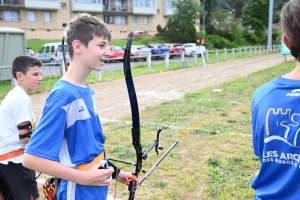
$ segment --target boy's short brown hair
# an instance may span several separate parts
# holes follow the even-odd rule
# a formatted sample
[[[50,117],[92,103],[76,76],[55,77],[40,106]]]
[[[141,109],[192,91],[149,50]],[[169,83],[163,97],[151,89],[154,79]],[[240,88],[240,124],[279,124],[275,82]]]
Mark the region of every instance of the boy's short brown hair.
[[[33,57],[27,56],[19,56],[15,58],[12,64],[12,74],[15,79],[17,79],[16,74],[18,72],[22,72],[20,73],[26,74],[29,69],[29,67],[36,67],[36,66],[40,67],[42,66],[42,62],[40,60]]]
[[[85,13],[79,13],[72,19],[69,26],[66,31],[66,34],[65,34],[69,52],[69,57],[72,59],[74,55],[73,49],[72,47],[72,43],[74,40],[78,40],[82,43],[87,47],[89,42],[90,41],[95,37],[93,36],[103,37],[106,39],[111,40],[111,34],[109,29],[105,23],[98,18],[89,14]]]

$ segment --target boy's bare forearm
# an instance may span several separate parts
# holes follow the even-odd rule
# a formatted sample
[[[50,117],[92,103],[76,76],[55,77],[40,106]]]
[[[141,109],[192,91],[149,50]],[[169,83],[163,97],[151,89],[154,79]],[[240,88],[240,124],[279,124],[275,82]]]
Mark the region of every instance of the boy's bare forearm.
[[[57,177],[84,185],[85,184],[83,180],[82,173],[84,172],[68,167],[67,167],[57,162],[46,159],[29,154],[25,153],[24,156],[22,164],[26,167],[46,174],[49,175]]]

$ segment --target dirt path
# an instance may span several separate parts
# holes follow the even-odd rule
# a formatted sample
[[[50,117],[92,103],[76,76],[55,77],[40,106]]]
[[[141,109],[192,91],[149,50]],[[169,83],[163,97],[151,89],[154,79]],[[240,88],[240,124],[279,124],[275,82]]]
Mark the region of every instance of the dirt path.
[[[279,53],[272,53],[270,54],[264,55],[213,64],[208,64],[207,68],[203,67],[201,60],[198,61],[202,66],[158,73],[133,77],[138,99],[139,109],[141,110],[148,106],[151,106],[162,102],[180,98],[186,93],[195,92],[207,87],[217,85],[223,82],[247,75],[260,70],[279,64],[283,62],[283,56]],[[130,113],[130,109],[126,86],[124,79],[117,79],[119,80],[106,81],[91,85],[91,86],[95,91],[97,98],[97,106],[100,117],[103,122],[120,118],[122,116]],[[32,102],[35,114],[40,116],[45,102],[44,93],[32,95]],[[292,60],[292,56],[288,56],[286,60]]]

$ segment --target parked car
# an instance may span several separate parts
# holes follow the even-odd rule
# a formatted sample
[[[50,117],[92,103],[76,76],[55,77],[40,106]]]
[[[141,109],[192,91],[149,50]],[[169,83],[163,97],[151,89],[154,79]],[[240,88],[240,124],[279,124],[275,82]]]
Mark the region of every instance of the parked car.
[[[133,33],[133,38],[146,36],[150,36],[147,34],[147,31],[139,30],[135,30],[137,31],[132,31]],[[129,33],[128,36],[129,38]]]
[[[35,57],[35,52],[29,47],[27,47],[26,50],[26,55],[28,56]]]
[[[170,54],[173,53],[177,53],[177,54],[182,52],[183,50],[185,53],[185,48],[183,47],[181,43],[167,43],[163,44],[168,46],[170,50]],[[181,56],[179,55],[170,55],[170,58],[178,56]]]
[[[133,60],[144,60],[148,59],[146,57],[151,51],[148,47],[144,46],[136,45],[132,45],[131,48],[131,56],[144,56],[144,58],[136,58]]]
[[[150,48],[152,55],[156,55],[159,54],[161,55],[165,54],[165,53],[170,51],[169,47],[167,45],[159,44],[148,44],[147,47]],[[163,57],[165,56],[158,57],[160,56],[156,56],[152,58],[157,59],[158,59],[162,57]]]
[[[116,60],[123,61],[124,55],[124,50],[119,46],[109,46],[111,53],[110,57],[108,58],[113,58],[111,59]],[[107,60],[107,62],[113,61],[111,60]]]
[[[58,42],[53,42],[55,43],[48,43],[44,44],[40,50],[36,53],[36,57],[45,63],[52,63],[59,62],[63,60],[63,52],[62,43]],[[70,61],[69,62],[68,46],[66,45],[64,45],[64,49],[66,58],[66,62],[69,63]]]
[[[197,55],[201,55],[201,54],[205,55],[206,54],[206,50],[205,46],[202,45],[198,46],[197,47],[196,43],[186,43],[182,45],[185,49],[185,55],[188,56],[193,56],[194,52],[198,53],[197,54]]]

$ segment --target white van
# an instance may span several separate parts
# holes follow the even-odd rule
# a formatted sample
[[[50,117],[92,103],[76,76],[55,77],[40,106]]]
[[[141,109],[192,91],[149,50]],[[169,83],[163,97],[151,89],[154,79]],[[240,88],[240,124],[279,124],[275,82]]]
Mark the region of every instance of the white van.
[[[198,46],[197,47],[196,43],[186,43],[182,45],[185,49],[185,56],[193,56],[194,52],[198,53],[196,54],[199,55],[206,54],[206,47],[202,45]]]
[[[63,58],[63,54],[62,43],[60,42],[56,42],[52,43],[48,43],[44,44],[40,50],[36,53],[36,57],[42,61],[42,62],[46,63],[51,62],[49,63],[60,62]],[[68,48],[66,44],[65,43],[64,48],[66,58],[66,62],[69,63],[69,59]]]

